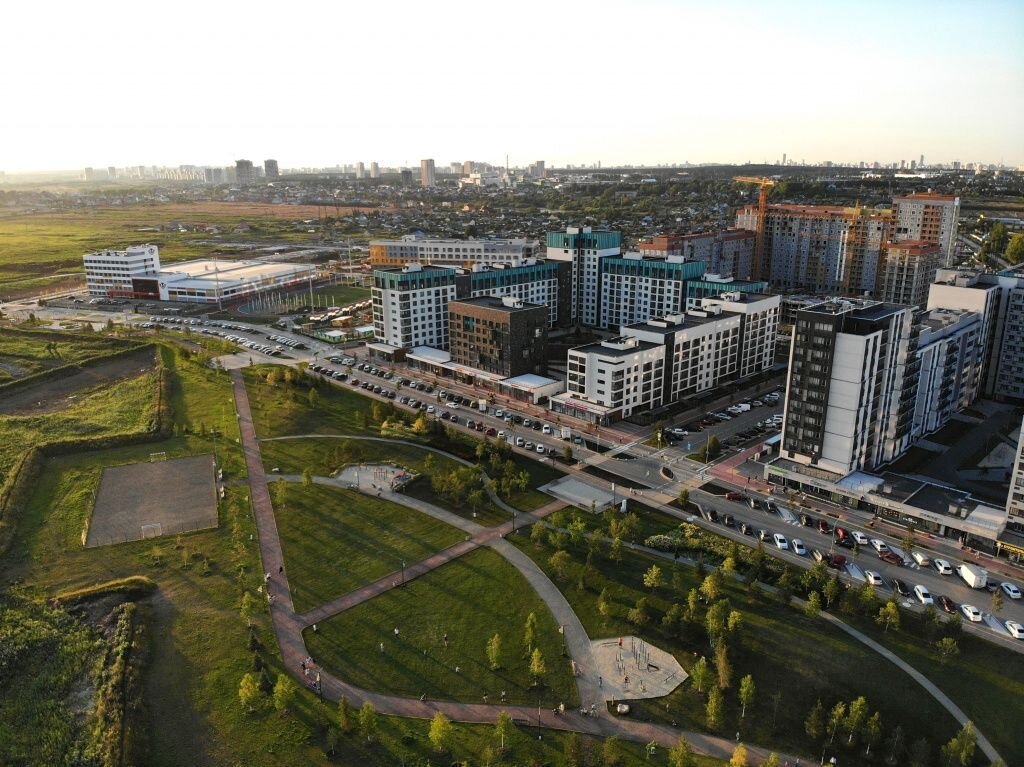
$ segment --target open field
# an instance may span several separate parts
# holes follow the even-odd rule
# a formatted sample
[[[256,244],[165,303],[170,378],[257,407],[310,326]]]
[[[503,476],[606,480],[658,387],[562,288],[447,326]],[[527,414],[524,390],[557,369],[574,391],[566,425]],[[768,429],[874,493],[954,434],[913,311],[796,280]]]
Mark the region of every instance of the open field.
[[[321,299],[325,299],[329,305],[341,307],[349,304],[362,302],[370,299],[370,289],[341,285],[329,285],[313,289],[314,295]],[[318,301],[318,305],[324,302]]]
[[[101,336],[70,336],[65,333],[54,334],[43,331],[20,330],[12,328],[0,328],[0,384],[8,381],[116,351],[126,345]]]
[[[724,595],[743,616],[739,635],[728,639],[733,684],[726,692],[726,718],[718,732],[729,736],[739,728],[747,740],[790,751],[817,753],[822,744],[807,741],[802,723],[819,697],[826,707],[864,695],[872,711],[880,710],[887,736],[898,723],[915,738],[926,736],[934,749],[953,736],[958,728],[953,718],[914,682],[838,629],[764,596],[749,597],[741,584],[726,580]],[[674,602],[686,607],[686,594],[703,580],[694,569],[634,552],[624,552],[621,564],[600,555],[593,560],[595,572],[585,579],[586,590],[577,589],[586,552],[575,551],[564,580],[555,580],[593,638],[638,633],[652,643],[671,652],[689,672],[699,654],[713,659],[703,628],[705,608],[701,605],[696,621],[673,630],[662,626],[662,618]],[[705,729],[704,699],[689,682],[662,699],[633,702],[637,717],[679,722],[684,728]],[[752,675],[759,695],[742,722],[736,692],[741,676]],[[538,546],[518,536],[513,540],[555,579],[548,561],[554,550],[547,545]],[[643,585],[643,573],[655,562],[662,568],[667,585],[653,591]],[[647,599],[648,622],[640,627],[627,620],[627,612],[641,596]],[[842,764],[863,764],[862,751],[842,749]],[[598,609],[599,595],[605,589],[611,606],[607,618]],[[780,696],[777,712],[771,696],[777,691]],[[982,727],[989,737],[996,735],[994,727]],[[978,694],[985,694],[977,678]]]
[[[276,515],[295,609],[304,612],[400,569],[403,561],[411,565],[465,538],[460,531],[430,517],[397,504],[338,488],[315,485],[310,487],[288,484],[283,499],[272,485],[272,496],[277,496]]]
[[[417,697],[425,692],[428,698],[480,702],[485,693],[493,703],[504,689],[509,703],[537,704],[538,694],[546,707],[574,703],[576,694],[568,659],[561,657],[561,637],[549,611],[524,578],[495,552],[482,548],[453,561],[428,574],[320,624],[318,632],[306,631],[305,638],[311,654],[319,663],[357,685],[370,689]],[[526,616],[532,611],[537,617],[536,647],[541,649],[547,668],[543,687],[533,689],[528,671],[529,660],[523,637]],[[500,669],[490,671],[485,648],[492,635],[501,634],[502,647]],[[401,631],[397,639],[392,631],[397,627]],[[385,645],[384,653],[379,653],[379,642]]]

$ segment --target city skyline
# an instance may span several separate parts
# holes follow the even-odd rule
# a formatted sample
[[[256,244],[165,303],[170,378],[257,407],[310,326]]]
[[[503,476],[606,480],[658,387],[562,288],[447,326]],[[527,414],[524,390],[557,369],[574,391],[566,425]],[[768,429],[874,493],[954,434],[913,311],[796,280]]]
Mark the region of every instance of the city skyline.
[[[1024,6],[1013,2],[861,4],[854,10],[795,2],[772,8],[739,1],[707,7],[692,3],[645,2],[627,16],[611,5],[518,6],[516,14],[457,2],[439,11],[414,4],[386,17],[375,9],[313,9],[299,17],[274,17],[269,9],[185,5],[180,14],[156,17],[112,3],[67,9],[56,21],[29,7],[14,8],[12,28],[48,30],[45,41],[31,33],[7,40],[0,54],[0,66],[23,74],[5,85],[10,119],[1,132],[0,168],[8,173],[86,167],[189,164],[223,166],[240,157],[281,157],[282,167],[320,167],[361,160],[415,168],[424,157],[443,163],[468,158],[522,166],[542,156],[550,166],[587,165],[776,162],[785,153],[794,161],[911,161],[923,154],[929,162],[971,161],[1020,167],[1024,162],[1024,56],[1015,46],[979,43],[993,28],[1021,28]],[[261,66],[258,40],[241,47],[248,30],[273,29],[276,41],[301,45],[271,66]],[[103,38],[136,51],[137,65],[117,68],[89,42]],[[926,16],[929,30],[915,33]]]

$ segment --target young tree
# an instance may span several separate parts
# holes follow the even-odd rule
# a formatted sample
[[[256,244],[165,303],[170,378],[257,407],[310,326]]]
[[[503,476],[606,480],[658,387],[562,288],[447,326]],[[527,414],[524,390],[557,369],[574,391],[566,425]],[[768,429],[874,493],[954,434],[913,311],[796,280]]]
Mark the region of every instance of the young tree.
[[[308,403],[311,408],[316,408],[319,404],[320,397],[319,394],[315,388],[310,388],[308,395]]]
[[[991,611],[993,614],[1001,612],[1004,606],[1003,593],[1001,589],[998,589],[992,592],[991,601]]]
[[[500,666],[501,644],[501,639],[500,634],[496,633],[488,640],[486,647],[486,652],[489,664],[491,670],[497,670]]]
[[[711,729],[716,729],[722,725],[724,716],[724,700],[723,695],[720,689],[716,687],[712,687],[709,692],[708,700],[706,704],[706,724]]]
[[[340,729],[343,733],[348,733],[352,728],[352,713],[350,704],[348,700],[347,696],[342,696],[338,704],[338,722]]]
[[[242,597],[240,605],[240,612],[241,616],[246,622],[247,627],[252,627],[252,619],[256,609],[256,602],[251,593],[247,589]]]
[[[514,726],[511,716],[505,711],[500,711],[496,719],[494,736],[499,742],[499,749],[500,753],[504,753],[507,747],[507,742],[510,740]]]
[[[808,596],[804,610],[805,615],[811,618],[817,617],[820,613],[821,609],[821,599],[817,591],[812,591]]]
[[[741,719],[745,719],[745,712],[747,707],[753,703],[756,695],[756,686],[751,675],[748,674],[741,679],[739,690],[739,698],[741,705]]]
[[[561,550],[557,550],[549,559],[549,564],[557,579],[564,580],[566,576],[566,572],[568,567],[571,562],[571,557],[568,552]]]
[[[748,767],[748,753],[746,747],[741,743],[736,745],[729,762],[729,767]]]
[[[700,587],[700,592],[708,602],[714,602],[720,595],[722,591],[722,575],[717,569],[706,576]]]
[[[312,487],[313,483],[313,473],[311,468],[307,467],[302,471],[302,483],[304,488],[308,488]]]
[[[289,677],[284,674],[279,674],[273,690],[273,701],[275,709],[282,714],[287,713],[289,706],[294,699],[297,691],[296,685]]]
[[[546,534],[546,529],[545,525],[541,520],[532,524],[530,537],[532,542],[538,546],[542,544]]]
[[[842,593],[842,586],[837,573],[826,583],[823,590],[823,594],[825,598],[826,608],[830,609]]]
[[[539,648],[536,648],[532,651],[529,669],[533,682],[532,686],[537,686],[546,672],[546,665],[542,654]]]
[[[583,542],[586,531],[586,523],[581,519],[577,517],[572,520],[566,527],[569,534],[570,543],[576,548]]]
[[[605,739],[602,747],[602,767],[619,767],[622,759],[621,748],[618,738],[614,736],[610,736]]]
[[[582,745],[578,734],[574,732],[570,732],[565,739],[564,750],[564,757],[565,767],[583,767],[583,760]]]
[[[761,767],[781,767],[780,763],[780,759],[777,753],[771,752],[764,762],[762,763]]]
[[[637,598],[634,608],[630,609],[627,614],[627,620],[636,625],[641,626],[645,625],[649,620],[649,615],[647,607],[647,600],[645,597]]]
[[[829,713],[828,724],[828,729],[830,734],[829,743],[834,742],[835,735],[845,718],[846,712],[846,704],[838,701]]]
[[[973,759],[977,744],[977,737],[973,722],[968,721],[954,737],[941,748],[942,756],[947,765],[954,765],[958,767],[967,767]]]
[[[656,590],[662,586],[664,581],[661,569],[658,565],[654,564],[644,573],[643,581],[645,586],[653,591]]]
[[[247,673],[241,679],[238,693],[241,704],[246,711],[250,713],[255,711],[257,702],[260,696],[260,691],[257,676],[253,673]]]
[[[922,737],[917,740],[910,746],[909,753],[909,763],[910,767],[929,767],[932,763],[932,749],[930,744],[926,738]]]
[[[428,738],[435,751],[440,752],[445,752],[449,750],[452,733],[452,726],[450,721],[441,711],[437,711],[431,721]]]
[[[865,756],[870,756],[871,749],[877,745],[881,738],[882,731],[881,714],[876,711],[868,720],[864,726],[863,739],[866,746]]]
[[[622,539],[619,537],[615,537],[612,542],[610,552],[610,558],[617,563],[621,562],[622,558]]]
[[[959,655],[959,648],[957,640],[951,637],[944,637],[935,644],[940,663],[947,665],[955,658]]]
[[[884,632],[888,631],[890,627],[898,630],[900,626],[900,614],[898,605],[895,600],[889,600],[886,604],[879,609],[876,619],[876,623],[883,628]]]
[[[359,725],[361,733],[366,738],[367,742],[373,742],[376,736],[378,725],[378,715],[376,710],[371,702],[365,701],[359,711]]]
[[[698,614],[699,610],[700,599],[698,590],[695,588],[691,588],[687,596],[687,607],[685,613],[685,619],[691,622],[695,620]]]
[[[825,718],[824,706],[819,698],[805,720],[804,726],[807,736],[812,740],[817,740],[824,736]]]
[[[732,672],[732,667],[728,655],[727,646],[724,639],[719,639],[715,646],[715,663],[718,679],[718,687],[722,689],[726,689],[731,686]]]
[[[711,605],[708,609],[705,616],[705,628],[709,638],[713,641],[716,641],[726,633],[729,608],[729,604],[727,600],[721,600]]]
[[[695,767],[696,762],[688,742],[684,736],[680,736],[676,742],[670,749],[668,753],[668,767]]]
[[[846,716],[843,722],[844,731],[848,734],[848,745],[852,744],[854,739],[859,733],[865,721],[868,711],[867,701],[863,696],[859,696],[849,704]]]
[[[673,603],[662,618],[662,628],[670,635],[674,635],[678,629],[680,625],[682,617],[682,610],[678,604]]]
[[[524,633],[524,644],[527,645],[528,651],[532,651],[534,642],[536,638],[537,624],[537,618],[534,612],[528,614],[525,622]]]
[[[571,446],[567,445],[563,449],[563,458],[566,463],[571,463],[573,459],[573,450]]]
[[[703,689],[711,683],[711,670],[705,657],[702,655],[694,665],[691,671],[691,677],[698,693],[702,693]]]
[[[678,505],[684,509],[688,507],[690,500],[690,493],[688,489],[684,488],[679,492],[677,499]]]

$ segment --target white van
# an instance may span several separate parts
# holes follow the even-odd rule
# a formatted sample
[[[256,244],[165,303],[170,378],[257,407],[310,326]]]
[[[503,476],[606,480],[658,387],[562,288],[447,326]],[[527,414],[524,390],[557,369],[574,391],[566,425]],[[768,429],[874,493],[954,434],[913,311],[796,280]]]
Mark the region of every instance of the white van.
[[[926,587],[922,585],[916,585],[914,588],[914,593],[917,599],[924,605],[933,605],[934,603],[932,596]]]
[[[924,567],[928,566],[932,563],[929,557],[922,552],[918,551],[914,551],[911,555],[913,559],[919,566]]]

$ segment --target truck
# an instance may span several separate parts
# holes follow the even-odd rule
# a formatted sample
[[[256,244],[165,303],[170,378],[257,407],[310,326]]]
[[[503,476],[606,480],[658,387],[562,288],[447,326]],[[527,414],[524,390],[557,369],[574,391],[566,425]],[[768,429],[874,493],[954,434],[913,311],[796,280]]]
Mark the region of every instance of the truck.
[[[478,407],[480,411],[486,413],[488,408],[488,404],[486,399],[478,399]]]
[[[964,563],[955,568],[957,573],[970,588],[979,589],[985,588],[987,581],[987,571],[983,569]]]
[[[572,435],[570,427],[562,426],[560,429],[561,439],[567,441],[571,440]]]

